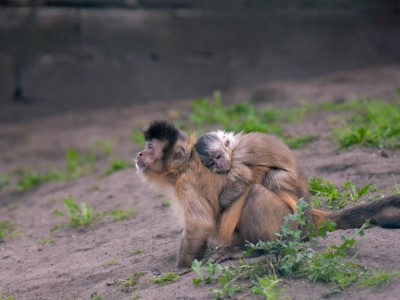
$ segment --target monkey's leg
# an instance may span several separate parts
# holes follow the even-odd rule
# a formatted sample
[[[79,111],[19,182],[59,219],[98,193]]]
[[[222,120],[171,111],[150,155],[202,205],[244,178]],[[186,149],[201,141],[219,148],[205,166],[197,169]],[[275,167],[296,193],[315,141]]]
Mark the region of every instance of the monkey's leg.
[[[283,202],[277,194],[260,185],[255,185],[252,189],[247,198],[242,212],[239,224],[239,232],[242,245],[247,242],[256,243],[260,240],[263,241],[268,241],[276,239],[275,232],[279,232],[284,220],[285,216],[292,213],[291,209]]]
[[[207,249],[208,235],[209,234],[198,232],[185,231],[182,234],[178,255],[178,259],[177,266],[179,268],[190,267],[193,260],[196,259],[202,259]]]
[[[193,260],[203,258],[208,245],[208,239],[215,234],[215,213],[209,202],[191,189],[185,189],[183,193],[180,194],[180,201],[183,206],[185,226],[182,236],[179,250],[177,266],[180,267],[186,267],[190,266]]]

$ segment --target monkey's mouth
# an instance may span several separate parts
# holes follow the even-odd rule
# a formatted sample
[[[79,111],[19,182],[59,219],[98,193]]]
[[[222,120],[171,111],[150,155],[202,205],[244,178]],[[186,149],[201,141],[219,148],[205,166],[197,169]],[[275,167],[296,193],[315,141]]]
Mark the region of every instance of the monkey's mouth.
[[[230,164],[227,162],[226,162],[222,164],[216,164],[216,168],[217,167],[215,172],[218,173],[225,173],[229,171],[230,169]]]
[[[135,159],[135,162],[136,168],[138,172],[142,172],[143,170],[146,166],[147,165],[143,162],[137,159]]]

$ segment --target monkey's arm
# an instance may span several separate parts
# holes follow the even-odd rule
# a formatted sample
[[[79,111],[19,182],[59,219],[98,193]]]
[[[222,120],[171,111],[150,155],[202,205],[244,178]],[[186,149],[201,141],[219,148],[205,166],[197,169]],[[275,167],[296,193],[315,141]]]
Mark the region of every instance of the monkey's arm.
[[[243,164],[233,161],[231,169],[228,175],[228,180],[219,193],[218,201],[221,208],[224,209],[231,205],[235,201],[242,195],[245,190],[247,185],[251,182],[252,178],[252,174],[250,168],[249,168]]]
[[[184,229],[182,234],[178,256],[177,267],[190,267],[193,260],[196,259],[202,259],[206,251],[208,244],[208,239],[215,234],[215,212],[207,199],[203,197],[192,187],[185,186],[179,196],[179,201],[183,207]]]

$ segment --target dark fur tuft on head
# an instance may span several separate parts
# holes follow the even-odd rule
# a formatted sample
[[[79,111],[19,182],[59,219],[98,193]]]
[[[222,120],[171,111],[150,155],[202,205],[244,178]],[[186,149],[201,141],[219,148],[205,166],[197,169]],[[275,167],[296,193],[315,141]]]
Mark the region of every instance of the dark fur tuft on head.
[[[220,140],[215,134],[209,133],[200,137],[197,141],[195,145],[196,152],[198,153],[203,164],[208,167],[212,161],[213,157],[213,155],[210,151],[210,146],[214,143],[218,143]]]
[[[168,144],[173,145],[175,144],[179,136],[179,131],[175,126],[173,123],[163,120],[156,120],[151,123],[148,129],[144,131],[144,134],[145,140],[150,140],[154,139],[159,140],[164,140],[168,142]]]

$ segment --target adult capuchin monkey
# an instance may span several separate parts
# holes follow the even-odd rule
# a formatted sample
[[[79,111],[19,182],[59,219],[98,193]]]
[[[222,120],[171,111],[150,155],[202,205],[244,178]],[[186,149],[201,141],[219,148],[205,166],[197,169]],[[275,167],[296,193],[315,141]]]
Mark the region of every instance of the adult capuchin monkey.
[[[227,221],[224,217],[228,210],[221,212],[218,201],[218,195],[228,181],[228,176],[224,174],[216,174],[204,166],[198,154],[195,150],[195,137],[188,138],[172,124],[166,121],[153,121],[144,133],[146,142],[145,149],[136,154],[136,165],[139,174],[149,181],[172,188],[176,197],[173,202],[178,216],[182,223],[183,230],[178,257],[177,267],[188,267],[194,259],[201,259],[204,255],[210,238],[216,238],[220,241],[219,234],[220,228],[218,222],[222,222],[220,226],[234,227],[233,237],[225,241],[224,246],[244,246],[247,241],[255,243],[260,240],[265,241],[271,240],[276,238],[275,232],[279,232],[285,216],[293,212],[275,193],[259,184],[254,183],[255,177],[258,181],[265,170],[258,172],[256,167],[253,171],[253,179],[244,190],[245,202],[238,219],[230,224],[222,224]],[[363,205],[337,211],[324,211],[312,209],[313,222],[316,226],[320,222],[328,219],[336,223],[338,228],[342,229],[360,227],[368,218],[371,225],[392,228],[400,228],[400,195],[396,195]]]
[[[307,182],[293,152],[279,139],[272,135],[256,132],[246,134],[221,131],[215,131],[206,134],[199,138],[195,146],[201,160],[205,166],[215,173],[227,173],[228,177],[227,183],[219,193],[219,203],[222,209],[226,209],[227,213],[221,218],[233,218],[237,219],[245,202],[245,197],[240,197],[253,178],[253,171],[262,172],[262,180],[257,182],[276,194],[282,201],[286,203],[293,213],[297,211],[297,201],[302,198],[309,202],[309,195]],[[222,226],[220,231],[223,237],[228,237],[232,235],[232,228],[226,228]],[[307,218],[311,220],[311,209],[309,205],[306,211]],[[303,234],[307,235],[307,226],[302,227]]]

